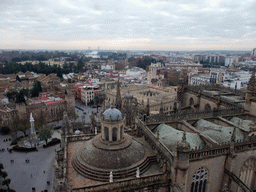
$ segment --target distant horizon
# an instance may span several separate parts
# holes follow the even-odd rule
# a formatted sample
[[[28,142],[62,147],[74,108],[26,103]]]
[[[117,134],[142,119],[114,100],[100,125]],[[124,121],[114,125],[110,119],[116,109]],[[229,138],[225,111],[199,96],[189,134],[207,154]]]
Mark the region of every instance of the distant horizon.
[[[222,52],[220,51],[227,52],[252,52],[253,49],[249,50],[227,50],[219,49],[221,50],[216,49],[194,50],[152,50],[154,49],[150,50],[151,49],[140,50],[132,49],[134,50],[126,49],[99,49],[101,50],[95,49],[89,49],[91,50],[85,49],[48,49],[44,48],[30,49],[24,49],[20,48],[14,49],[1,49],[0,47],[0,51],[97,51],[99,52],[104,51],[104,52],[111,51],[120,51],[141,52],[211,52],[209,51],[218,52]]]

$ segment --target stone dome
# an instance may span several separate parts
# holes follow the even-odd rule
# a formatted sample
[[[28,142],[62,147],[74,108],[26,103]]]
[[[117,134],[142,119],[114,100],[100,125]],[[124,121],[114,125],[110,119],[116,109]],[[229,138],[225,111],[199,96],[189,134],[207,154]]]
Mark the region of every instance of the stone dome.
[[[72,159],[72,164],[75,170],[79,173],[85,177],[95,180],[102,181],[108,181],[110,171],[113,171],[114,178],[117,179],[126,178],[130,176],[135,176],[137,168],[140,168],[141,173],[147,170],[151,161],[156,162],[156,157],[154,152],[151,152],[150,146],[145,142],[141,140],[137,141],[127,134],[124,134],[125,140],[117,144],[112,144],[110,145],[101,140],[100,135],[96,136],[91,140],[85,142],[78,150]]]
[[[129,99],[133,98],[133,95],[129,93],[125,95],[125,98]]]
[[[122,113],[117,109],[115,108],[110,108],[106,110],[105,111],[103,114],[103,120],[112,121],[118,121],[123,119]]]

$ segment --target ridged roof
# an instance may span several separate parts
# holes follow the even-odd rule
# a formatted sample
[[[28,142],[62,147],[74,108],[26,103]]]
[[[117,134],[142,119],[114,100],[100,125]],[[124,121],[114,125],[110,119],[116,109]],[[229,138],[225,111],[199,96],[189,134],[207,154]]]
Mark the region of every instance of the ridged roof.
[[[159,131],[159,138],[162,143],[167,146],[168,149],[174,152],[177,145],[181,140],[182,142],[183,132],[165,124],[159,124],[154,130],[153,132],[156,136],[158,131]],[[204,142],[200,137],[198,134],[194,133],[186,132],[186,140],[190,145],[191,149],[195,149],[195,147],[203,147],[205,146]]]
[[[220,143],[225,142],[229,142],[231,141],[231,137],[233,133],[234,129],[233,127],[229,127],[223,126],[218,125],[209,121],[203,120],[205,119],[199,119],[194,126],[196,129]],[[244,138],[244,136],[241,130],[238,129],[236,132],[236,140],[243,140]]]

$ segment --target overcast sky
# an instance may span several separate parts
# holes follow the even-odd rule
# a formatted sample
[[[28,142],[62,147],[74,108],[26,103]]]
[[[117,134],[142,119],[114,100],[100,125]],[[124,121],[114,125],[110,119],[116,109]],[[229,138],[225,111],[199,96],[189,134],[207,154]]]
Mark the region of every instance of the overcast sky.
[[[0,49],[88,49],[89,45],[93,49],[101,48],[99,49],[146,50],[250,50],[256,46],[256,0],[202,0],[200,1],[194,0],[89,0],[0,0]]]

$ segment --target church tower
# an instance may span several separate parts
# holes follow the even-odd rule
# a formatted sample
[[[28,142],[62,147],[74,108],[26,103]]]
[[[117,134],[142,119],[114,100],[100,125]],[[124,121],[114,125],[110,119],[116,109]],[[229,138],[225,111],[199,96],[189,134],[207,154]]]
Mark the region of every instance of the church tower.
[[[184,77],[183,70],[180,72],[178,85],[177,98],[180,104],[184,103],[183,102],[183,97],[185,82]]]
[[[253,96],[253,92],[255,91],[256,82],[255,81],[255,70],[254,70],[249,81],[247,88],[245,100],[245,109],[250,110],[250,107],[251,101],[250,101]]]
[[[217,84],[220,85],[222,84],[222,79],[223,77],[221,69],[219,69],[218,80]]]
[[[119,77],[118,80],[117,85],[116,100],[116,108],[119,110],[121,110],[122,106],[122,102],[120,90],[120,86]]]

